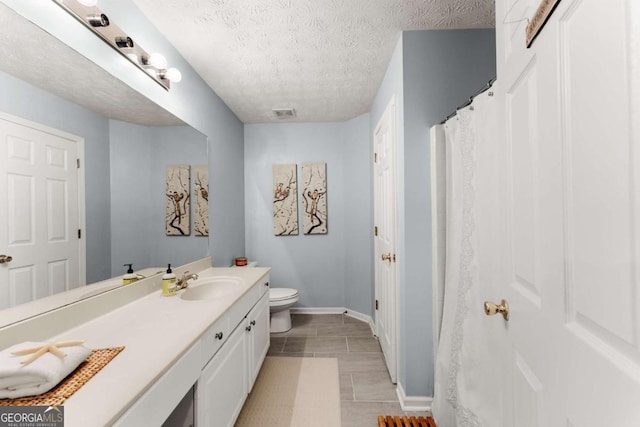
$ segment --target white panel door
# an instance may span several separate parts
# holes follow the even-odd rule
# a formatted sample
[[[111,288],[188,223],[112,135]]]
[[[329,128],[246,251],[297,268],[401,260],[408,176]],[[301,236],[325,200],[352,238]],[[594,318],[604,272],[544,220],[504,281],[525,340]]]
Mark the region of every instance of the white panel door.
[[[0,119],[0,218],[0,254],[11,256],[11,262],[0,263],[0,309],[10,307],[59,292],[77,287],[84,283],[80,241],[78,235],[80,220],[77,158],[79,141],[55,135],[37,125],[3,115]]]
[[[375,269],[376,319],[377,334],[392,382],[396,384],[396,307],[397,289],[396,244],[397,239],[396,206],[395,152],[396,148],[395,125],[395,100],[392,98],[385,110],[374,132],[373,138],[374,150],[374,223],[376,228],[374,234],[374,263]]]
[[[504,195],[498,214],[505,214],[501,256],[505,267],[501,289],[510,306],[510,319],[505,328],[503,348],[498,349],[506,358],[501,396],[504,405],[503,426],[637,426],[640,422],[640,284],[638,279],[640,232],[640,4],[635,0],[562,0],[540,35],[529,50],[524,47],[524,22],[515,22],[533,14],[540,1],[497,0],[498,69],[505,127]]]

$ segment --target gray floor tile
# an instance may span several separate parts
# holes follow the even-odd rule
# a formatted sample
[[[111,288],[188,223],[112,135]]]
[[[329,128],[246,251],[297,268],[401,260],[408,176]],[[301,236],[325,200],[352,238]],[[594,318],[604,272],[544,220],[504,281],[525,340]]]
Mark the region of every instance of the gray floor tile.
[[[398,402],[396,391],[396,387],[391,382],[391,380],[387,372],[368,372],[366,373],[355,373],[351,374],[353,383],[354,396],[356,401],[373,401]]]
[[[283,351],[286,338],[287,337],[271,337],[270,340],[270,346],[268,350],[268,354],[275,354],[280,353]]]
[[[347,336],[348,348],[349,352],[381,352],[380,344],[377,338],[371,337],[357,337]]]
[[[342,427],[374,427],[378,425],[377,419],[379,415],[405,415],[398,402],[368,402],[346,401],[341,401],[341,408]]]
[[[352,323],[340,325],[338,324],[317,324],[317,336],[372,336],[372,332],[369,326],[365,323],[361,322],[362,323]]]
[[[292,324],[294,327],[307,325],[308,326],[312,325],[325,324],[340,324],[340,325],[344,323],[342,314],[292,314]]]
[[[340,374],[339,378],[340,384],[340,392],[341,400],[354,400],[354,392],[352,378],[351,374]]]
[[[290,353],[286,353],[282,353],[272,354],[271,357],[314,357],[314,353],[308,352],[304,353],[302,352]]]
[[[383,358],[382,353],[366,353],[316,353],[316,357],[334,357],[338,359],[339,369],[339,373],[365,373],[386,372],[386,366]]]
[[[284,348],[284,352],[328,352],[332,353],[339,352],[347,352],[347,346],[346,337],[299,337],[291,336],[287,338]]]
[[[343,316],[343,323],[346,324],[352,323],[361,324],[369,324],[367,323],[346,314],[344,315]]]
[[[280,333],[272,333],[271,336],[272,337],[305,336],[317,336],[317,327],[314,325],[306,325],[298,327],[293,327],[289,331]]]

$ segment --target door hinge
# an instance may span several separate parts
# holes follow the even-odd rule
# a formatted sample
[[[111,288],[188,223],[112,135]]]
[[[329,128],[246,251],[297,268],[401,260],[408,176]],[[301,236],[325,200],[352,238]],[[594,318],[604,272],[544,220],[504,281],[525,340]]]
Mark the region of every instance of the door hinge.
[[[80,166],[80,160],[81,159],[77,158],[77,167],[79,170]]]
[[[374,236],[378,236],[378,226],[374,226]]]
[[[396,254],[393,254],[392,256],[392,260],[395,264],[396,260]]]
[[[375,310],[379,310],[379,302],[376,298],[375,303]]]
[[[78,229],[77,232],[78,239],[81,239],[82,234],[81,229]]]
[[[374,153],[374,163],[377,163],[377,153]]]

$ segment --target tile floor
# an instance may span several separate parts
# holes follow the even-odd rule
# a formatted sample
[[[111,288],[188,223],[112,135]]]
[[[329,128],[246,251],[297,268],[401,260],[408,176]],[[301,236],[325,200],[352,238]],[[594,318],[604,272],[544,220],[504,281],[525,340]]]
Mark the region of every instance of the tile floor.
[[[292,314],[292,329],[284,333],[271,334],[271,344],[268,355],[298,357],[336,357],[339,363],[342,427],[377,427],[377,415],[408,415],[425,416],[429,413],[404,412],[401,408],[396,395],[395,386],[391,382],[379,344],[368,324],[343,314],[314,315],[304,314]]]

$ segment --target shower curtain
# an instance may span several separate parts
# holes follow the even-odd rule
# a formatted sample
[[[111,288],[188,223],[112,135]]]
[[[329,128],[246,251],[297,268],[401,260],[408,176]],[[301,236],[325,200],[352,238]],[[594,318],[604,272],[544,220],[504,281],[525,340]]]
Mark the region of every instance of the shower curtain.
[[[500,227],[496,209],[500,187],[498,162],[500,154],[495,98],[486,92],[474,98],[472,105],[461,110],[444,124],[446,151],[446,250],[445,284],[440,335],[436,356],[434,399],[432,409],[437,425],[443,427],[493,427],[500,425],[501,409],[497,398],[491,398],[491,386],[500,375],[489,363],[491,352],[488,322],[482,310],[484,299],[491,299],[492,295],[487,295],[492,281],[496,281],[501,268],[496,263],[496,256],[490,252],[495,246]]]

